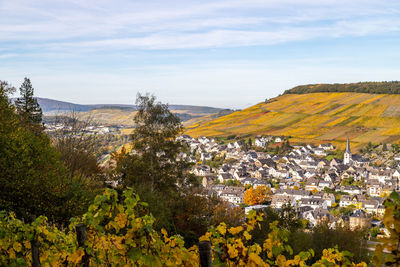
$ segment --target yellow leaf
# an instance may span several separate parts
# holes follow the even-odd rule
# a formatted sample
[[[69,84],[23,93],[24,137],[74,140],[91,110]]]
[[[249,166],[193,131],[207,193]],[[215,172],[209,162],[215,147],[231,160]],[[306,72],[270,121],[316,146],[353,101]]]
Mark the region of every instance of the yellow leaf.
[[[162,235],[163,233],[164,238],[167,238],[168,236],[168,235],[167,231],[163,228],[161,230]]]
[[[16,242],[13,244],[13,247],[16,252],[20,252],[22,248],[22,245],[20,243]]]
[[[226,233],[226,224],[224,223],[222,223],[215,229],[223,235],[227,234]]]
[[[123,213],[120,213],[116,216],[115,221],[118,225],[121,228],[125,227],[125,226],[127,223],[127,215]]]
[[[31,249],[31,243],[28,241],[24,241],[23,243],[25,247],[25,248],[30,249]]]
[[[81,249],[76,250],[72,255],[71,255],[69,259],[75,264],[78,264],[81,260],[84,255],[84,251]]]
[[[14,249],[10,248],[8,251],[9,258],[11,259],[15,259],[16,257],[16,255]]]
[[[252,236],[251,236],[246,230],[243,234],[246,239],[246,240],[250,240]]]
[[[236,247],[230,244],[227,245],[228,249],[228,253],[230,257],[230,258],[234,258],[238,256],[238,252],[236,248],[234,248]]]
[[[266,265],[263,261],[261,257],[260,257],[255,253],[250,253],[249,256],[249,261],[250,263],[254,263],[257,266],[266,266]]]
[[[228,230],[229,232],[230,233],[234,235],[242,231],[243,229],[243,227],[241,226],[237,226],[239,227],[232,227]]]
[[[211,233],[212,232],[207,232],[207,233],[199,238],[199,241],[210,241]]]

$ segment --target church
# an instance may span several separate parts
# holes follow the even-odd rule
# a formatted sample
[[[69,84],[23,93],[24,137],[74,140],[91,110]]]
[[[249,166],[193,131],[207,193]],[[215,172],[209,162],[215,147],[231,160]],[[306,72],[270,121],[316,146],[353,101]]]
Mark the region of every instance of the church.
[[[344,154],[343,164],[345,165],[349,165],[352,159],[351,151],[350,150],[349,137],[347,137],[347,141],[346,148]]]
[[[346,165],[352,165],[354,164],[358,166],[361,166],[365,164],[368,164],[368,160],[359,155],[355,154],[353,155],[351,154],[349,137],[347,137],[347,139],[346,148],[344,153],[343,164]]]

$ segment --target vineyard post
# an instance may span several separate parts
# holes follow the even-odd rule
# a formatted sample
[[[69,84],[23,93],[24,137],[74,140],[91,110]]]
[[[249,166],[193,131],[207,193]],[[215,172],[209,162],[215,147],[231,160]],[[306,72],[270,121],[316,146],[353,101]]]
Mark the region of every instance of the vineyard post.
[[[82,262],[84,267],[89,267],[89,256],[86,251],[86,245],[84,244],[86,240],[86,228],[84,224],[79,224],[76,226],[76,230],[78,245],[84,249],[84,255],[82,258]]]
[[[39,246],[38,237],[36,231],[34,231],[34,239],[30,241],[31,245],[31,251],[32,263],[32,267],[39,267],[41,266],[40,261],[39,250]],[[36,219],[36,215],[30,215],[30,219],[33,223]]]
[[[37,239],[33,240],[31,240],[31,244],[32,262],[32,267],[40,267],[39,247],[39,243]]]
[[[211,245],[209,241],[201,241],[203,242],[199,242],[199,246],[200,262],[200,266],[203,267],[212,267],[212,258],[211,249]]]

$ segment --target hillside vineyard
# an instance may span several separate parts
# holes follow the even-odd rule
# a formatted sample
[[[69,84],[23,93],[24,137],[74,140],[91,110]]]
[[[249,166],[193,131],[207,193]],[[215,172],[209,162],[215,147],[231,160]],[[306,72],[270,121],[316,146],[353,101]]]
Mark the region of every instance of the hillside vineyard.
[[[332,142],[340,147],[344,147],[347,135],[351,139],[355,147],[359,147],[369,142],[378,143],[394,143],[400,140],[400,95],[354,93],[348,92],[346,93],[321,93],[299,94],[287,94],[268,100],[264,103],[260,103],[246,109],[201,124],[187,127],[187,134],[194,137],[203,136],[216,136],[241,135],[248,134],[253,135],[266,134],[278,136],[291,136],[291,142],[315,143]]]

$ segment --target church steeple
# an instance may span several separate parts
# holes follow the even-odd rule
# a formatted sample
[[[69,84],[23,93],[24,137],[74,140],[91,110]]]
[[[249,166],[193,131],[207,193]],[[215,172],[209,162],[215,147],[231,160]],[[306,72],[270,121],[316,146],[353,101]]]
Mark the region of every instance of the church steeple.
[[[347,139],[346,150],[345,148],[343,163],[346,165],[350,164],[350,161],[352,157],[351,156],[350,145],[349,141],[349,137],[347,135]]]
[[[351,154],[349,141],[349,137],[347,135],[347,142],[346,146],[345,153],[347,153]]]

